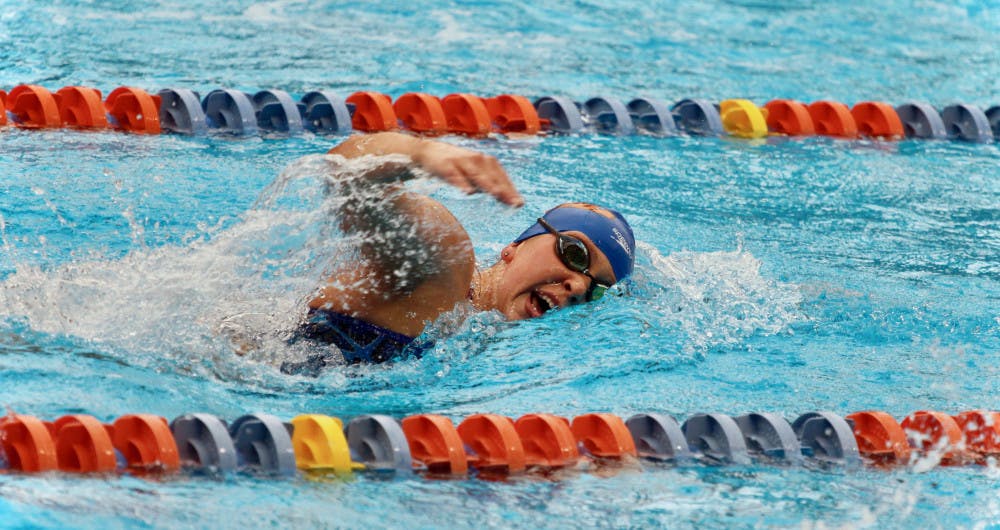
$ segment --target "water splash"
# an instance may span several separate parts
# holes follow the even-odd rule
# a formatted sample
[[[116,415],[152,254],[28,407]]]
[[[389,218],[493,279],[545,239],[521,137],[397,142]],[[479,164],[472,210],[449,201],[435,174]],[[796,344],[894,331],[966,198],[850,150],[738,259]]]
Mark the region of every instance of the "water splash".
[[[78,337],[104,346],[129,363],[219,375],[244,371],[234,353],[246,353],[253,360],[273,364],[290,354],[283,340],[301,317],[304,301],[332,262],[347,254],[345,240],[336,237],[337,227],[327,214],[330,197],[325,193],[316,159],[290,166],[262,196],[256,205],[230,227],[204,227],[202,237],[194,237],[183,246],[139,247],[120,259],[85,258],[46,269],[31,264],[15,263],[15,271],[0,283],[0,321],[23,320],[35,331]],[[5,250],[13,250],[5,235],[3,242]]]
[[[681,332],[688,338],[683,348],[687,352],[704,352],[714,347],[736,344],[756,333],[769,334],[792,333],[791,325],[806,318],[800,308],[803,298],[798,286],[766,278],[760,273],[761,261],[740,247],[734,251],[704,252],[681,251],[663,257],[652,245],[639,242],[640,260],[648,260],[647,266],[637,267],[636,297],[650,304],[652,310],[648,312],[658,325]]]
[[[287,340],[304,311],[305,301],[335,265],[356,259],[357,238],[343,234],[334,214],[347,200],[369,200],[365,189],[349,178],[379,165],[408,163],[400,157],[353,159],[311,155],[293,162],[261,193],[255,205],[230,226],[202,226],[203,233],[178,246],[138,247],[121,259],[86,258],[48,269],[22,264],[0,284],[0,319],[21,319],[38,332],[75,336],[106,347],[128,363],[230,379],[261,381],[266,387],[273,369],[264,368],[308,356],[310,345],[300,342],[290,346]],[[531,323],[525,331],[488,316],[469,320],[468,311],[456,310],[431,327],[430,335],[439,340],[432,356],[421,365],[439,379],[486,350],[506,359],[495,341],[506,340],[513,350],[542,348],[551,341],[559,351],[568,334],[607,334],[606,351],[632,351],[636,358],[667,360],[702,355],[716,347],[738,344],[754,334],[790,333],[790,324],[802,319],[798,287],[762,277],[760,260],[742,249],[728,252],[678,252],[665,257],[649,244],[640,243],[639,265],[629,295],[620,303],[548,315],[543,323]],[[610,327],[635,325],[634,319],[640,319],[639,329],[654,340],[645,341],[650,351],[641,351],[632,338],[604,333]]]

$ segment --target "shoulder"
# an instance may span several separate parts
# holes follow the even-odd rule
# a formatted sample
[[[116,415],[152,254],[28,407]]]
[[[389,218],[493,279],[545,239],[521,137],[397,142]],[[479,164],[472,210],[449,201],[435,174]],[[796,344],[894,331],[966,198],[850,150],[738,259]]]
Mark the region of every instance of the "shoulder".
[[[408,206],[411,219],[419,219],[419,226],[415,228],[420,232],[420,238],[426,246],[423,252],[434,265],[430,267],[423,283],[430,283],[449,292],[457,291],[464,298],[473,275],[475,267],[475,259],[473,246],[470,237],[458,219],[445,206],[433,199],[422,195],[408,194]]]
[[[372,323],[409,336],[420,335],[425,325],[467,298],[475,269],[473,245],[466,231],[450,211],[432,198],[416,194],[408,194],[397,206],[408,211],[404,218],[410,227],[400,227],[400,232],[408,232],[419,245],[407,249],[393,248],[394,259],[386,259],[350,272],[345,271],[348,281],[334,283],[353,286],[336,292],[329,287],[314,303],[336,299],[352,314]],[[393,244],[382,240],[376,246]],[[406,256],[397,256],[400,251]]]

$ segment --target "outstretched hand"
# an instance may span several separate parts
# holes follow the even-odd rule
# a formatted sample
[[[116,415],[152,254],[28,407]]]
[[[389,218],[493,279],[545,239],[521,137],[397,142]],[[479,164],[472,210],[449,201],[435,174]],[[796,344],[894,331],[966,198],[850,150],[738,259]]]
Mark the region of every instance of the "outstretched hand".
[[[495,157],[446,143],[432,140],[422,140],[411,156],[414,162],[426,171],[468,193],[486,192],[505,204],[517,207],[524,205],[524,200],[513,184],[507,173]]]
[[[439,141],[423,139],[394,132],[383,132],[369,135],[354,135],[333,148],[328,152],[350,158],[368,155],[379,156],[393,154],[407,155],[420,168],[468,193],[486,192],[505,204],[518,207],[524,205],[524,200],[511,181],[507,173],[495,157]]]

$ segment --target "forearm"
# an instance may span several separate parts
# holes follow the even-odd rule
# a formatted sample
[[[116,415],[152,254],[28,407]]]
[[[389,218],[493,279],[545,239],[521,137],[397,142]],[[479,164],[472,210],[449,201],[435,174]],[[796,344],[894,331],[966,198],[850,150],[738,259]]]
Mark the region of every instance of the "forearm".
[[[330,173],[333,180],[356,185],[375,185],[380,186],[412,179],[413,156],[422,141],[418,138],[397,133],[378,133],[365,135],[352,135],[328,151],[328,154],[341,156],[347,159],[359,159],[365,157],[375,157],[372,163],[362,162],[358,164],[352,162]]]
[[[356,158],[368,155],[377,156],[396,154],[408,156],[412,158],[420,149],[425,141],[417,137],[394,132],[383,132],[372,134],[354,134],[336,146],[329,150],[328,154],[335,154],[350,158]]]
[[[401,155],[408,158],[410,162],[387,162],[365,173],[364,177],[372,181],[405,180],[411,176],[410,169],[418,167],[430,174],[468,193],[486,192],[507,205],[520,206],[525,202],[496,158],[447,143],[391,132],[384,132],[375,134],[351,136],[328,152],[350,159],[371,156]]]

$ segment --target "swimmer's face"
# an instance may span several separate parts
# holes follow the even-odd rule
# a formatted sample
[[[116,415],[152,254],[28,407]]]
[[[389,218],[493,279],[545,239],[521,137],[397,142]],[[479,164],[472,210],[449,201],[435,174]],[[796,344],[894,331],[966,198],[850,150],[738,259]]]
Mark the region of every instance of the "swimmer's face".
[[[568,267],[558,255],[556,235],[542,234],[505,247],[506,255],[501,258],[506,265],[495,295],[498,308],[510,321],[537,317],[552,309],[579,304],[586,301],[588,292],[591,288],[591,278]],[[584,233],[566,230],[563,234],[575,237],[584,243],[590,256],[589,274],[602,285],[613,285],[615,277],[609,260]]]

